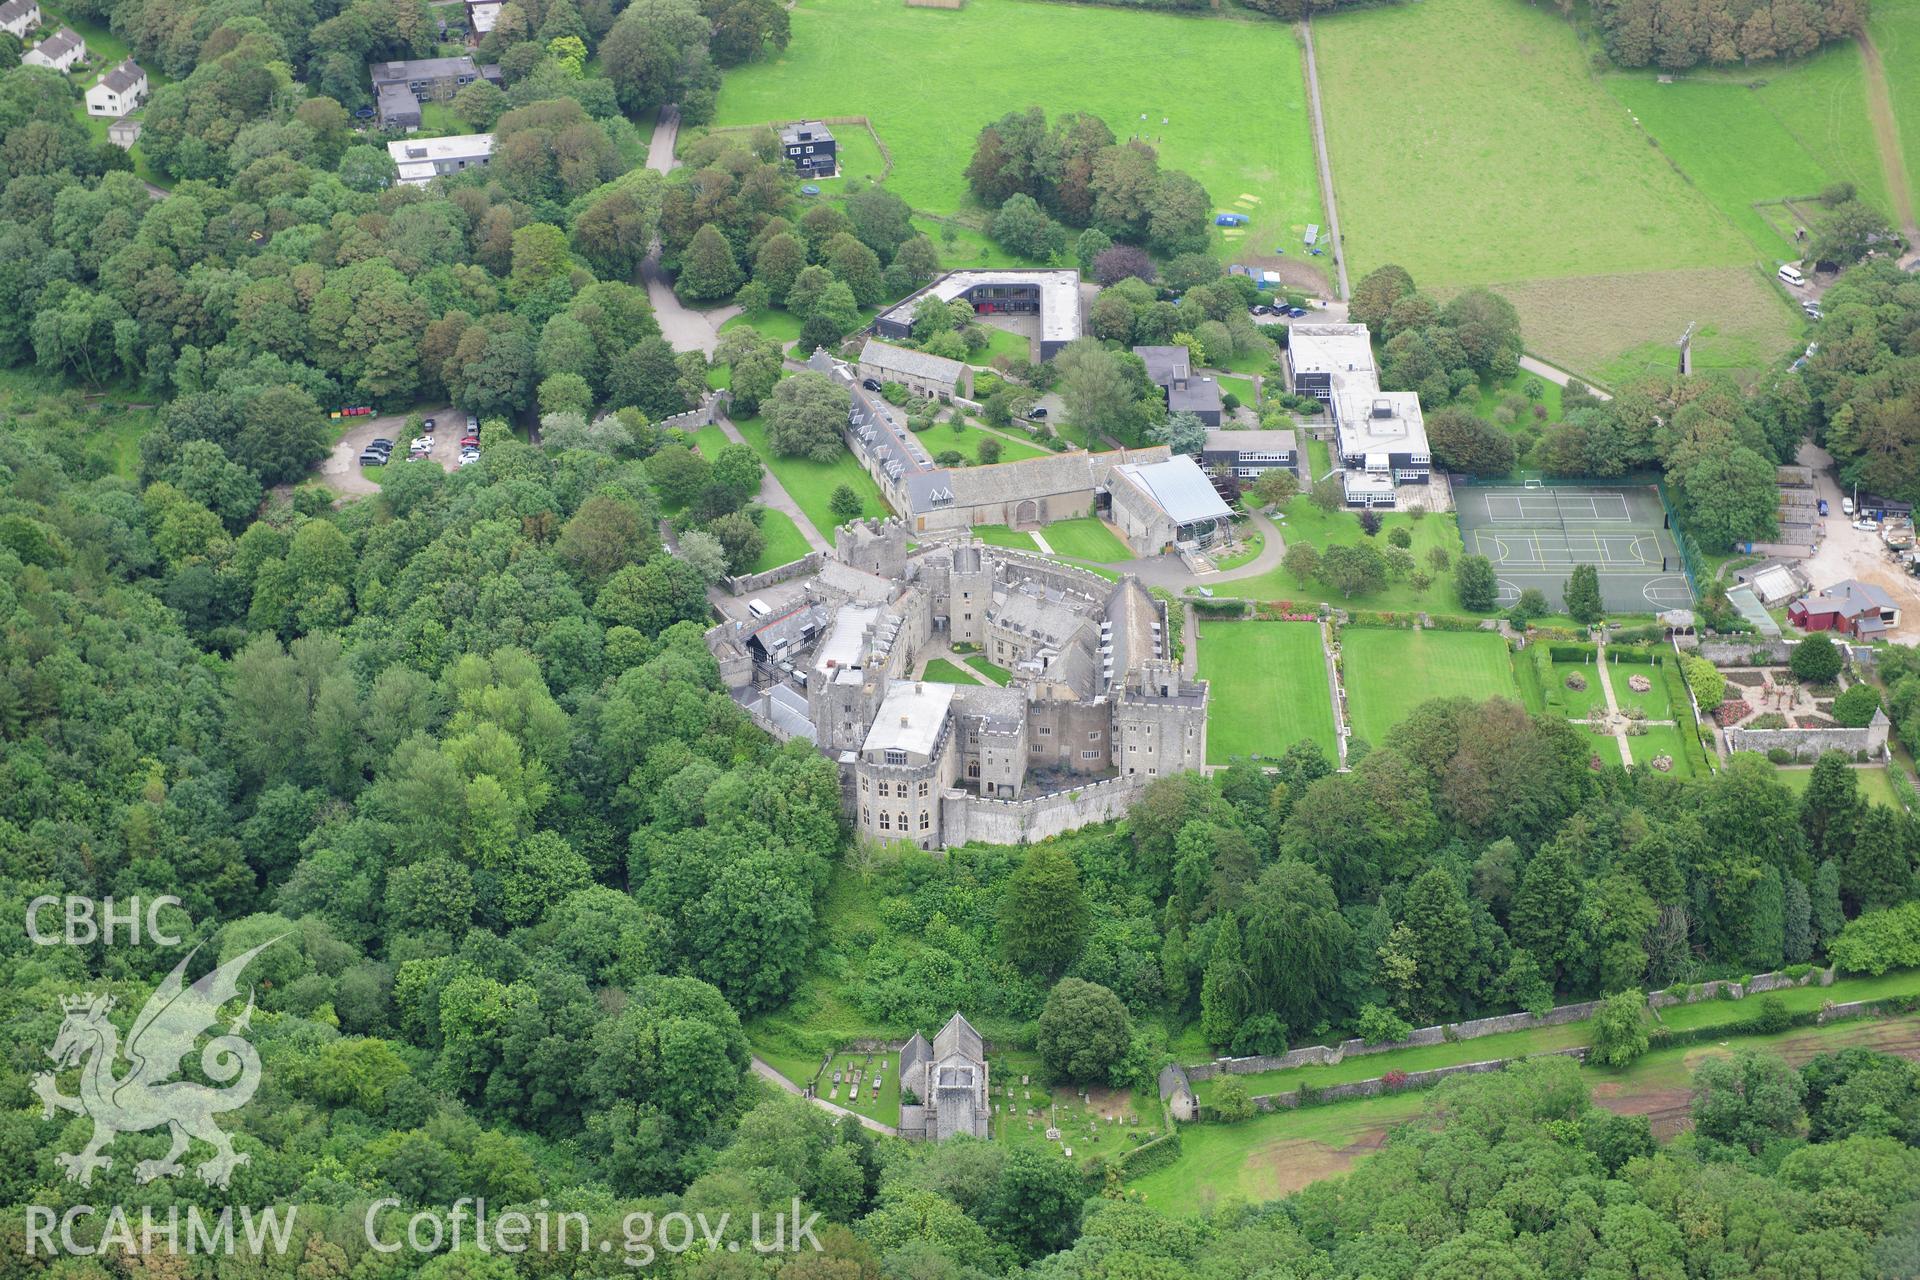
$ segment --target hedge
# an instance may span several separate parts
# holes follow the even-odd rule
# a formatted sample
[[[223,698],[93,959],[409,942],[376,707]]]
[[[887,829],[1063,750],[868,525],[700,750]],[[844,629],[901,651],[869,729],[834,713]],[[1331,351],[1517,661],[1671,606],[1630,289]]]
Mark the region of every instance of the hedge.
[[[1123,1177],[1127,1179],[1137,1178],[1166,1167],[1177,1161],[1182,1153],[1182,1138],[1177,1124],[1168,1116],[1163,1117],[1168,1127],[1165,1134],[1121,1155],[1118,1160]]]
[[[1231,598],[1203,598],[1192,598],[1187,601],[1199,615],[1212,618],[1237,618],[1246,616],[1249,608],[1249,602],[1243,599]]]

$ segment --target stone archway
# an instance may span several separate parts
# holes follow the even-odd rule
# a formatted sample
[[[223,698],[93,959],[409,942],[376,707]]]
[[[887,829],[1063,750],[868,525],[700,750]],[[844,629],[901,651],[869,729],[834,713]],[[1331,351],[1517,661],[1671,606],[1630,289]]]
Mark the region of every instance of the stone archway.
[[[1040,506],[1036,499],[1021,500],[1016,506],[1012,523],[1012,528],[1023,529],[1032,526],[1037,526],[1040,522]]]

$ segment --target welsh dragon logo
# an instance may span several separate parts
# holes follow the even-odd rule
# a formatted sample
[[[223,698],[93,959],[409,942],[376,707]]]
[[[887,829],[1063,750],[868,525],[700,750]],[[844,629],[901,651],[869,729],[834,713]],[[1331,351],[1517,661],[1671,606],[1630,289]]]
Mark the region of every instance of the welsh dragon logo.
[[[81,1065],[78,1098],[59,1094],[54,1071],[38,1074],[33,1083],[48,1118],[56,1107],[92,1118],[92,1138],[80,1152],[56,1155],[69,1180],[89,1187],[95,1169],[110,1169],[112,1158],[102,1153],[121,1132],[143,1132],[164,1125],[171,1130],[172,1147],[163,1159],[139,1161],[134,1174],[141,1183],[182,1173],[181,1157],[195,1138],[215,1148],[215,1157],[195,1167],[199,1178],[213,1186],[225,1189],[235,1168],[250,1161],[214,1121],[215,1114],[240,1108],[254,1095],[262,1072],[258,1054],[241,1033],[248,1029],[254,1006],[252,997],[225,1030],[202,1047],[200,1063],[207,1078],[229,1087],[218,1088],[175,1078],[200,1035],[216,1024],[220,1008],[237,995],[239,976],[255,956],[277,938],[238,955],[188,986],[182,977],[197,948],[182,959],[143,1007],[128,1035],[123,1054],[131,1070],[116,1076],[122,1052],[117,1031],[108,1018],[113,998],[88,994],[61,998],[65,1016],[50,1055],[58,1071]]]

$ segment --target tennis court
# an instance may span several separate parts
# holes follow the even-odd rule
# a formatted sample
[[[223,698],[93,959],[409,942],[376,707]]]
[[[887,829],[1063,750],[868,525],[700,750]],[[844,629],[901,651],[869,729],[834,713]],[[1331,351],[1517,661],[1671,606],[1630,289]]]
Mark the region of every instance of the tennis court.
[[[1455,501],[1465,550],[1491,560],[1499,583],[1499,605],[1510,606],[1528,587],[1542,590],[1555,610],[1564,609],[1563,587],[1574,565],[1596,566],[1604,608],[1611,612],[1650,612],[1690,606],[1693,598],[1680,552],[1658,494],[1652,486],[1622,487],[1524,485],[1455,487]]]

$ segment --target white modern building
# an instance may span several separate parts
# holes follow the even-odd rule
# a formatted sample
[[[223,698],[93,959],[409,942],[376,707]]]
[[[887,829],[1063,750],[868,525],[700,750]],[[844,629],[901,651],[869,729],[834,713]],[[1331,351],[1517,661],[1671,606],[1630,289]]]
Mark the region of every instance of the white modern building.
[[[1344,470],[1345,500],[1351,507],[1395,507],[1398,486],[1428,484],[1431,476],[1431,454],[1418,397],[1413,392],[1382,392],[1367,325],[1349,324],[1292,325],[1285,357],[1289,384],[1295,394],[1313,396],[1326,404],[1335,429],[1335,452]]]
[[[455,174],[489,164],[494,141],[491,133],[430,138],[412,138],[387,143],[387,147],[398,168],[398,181],[403,184],[425,186],[437,177]]]

